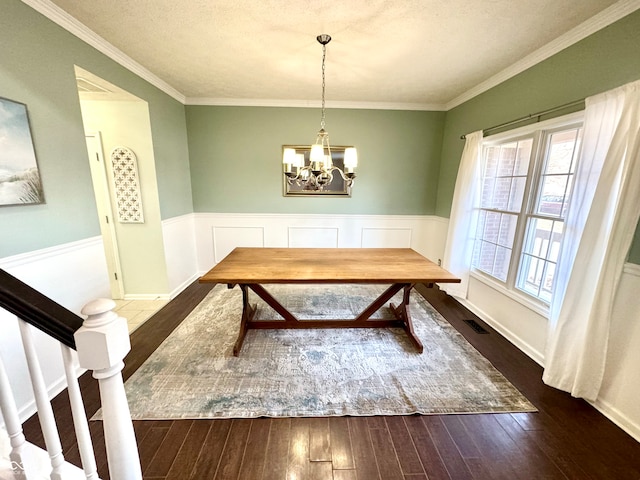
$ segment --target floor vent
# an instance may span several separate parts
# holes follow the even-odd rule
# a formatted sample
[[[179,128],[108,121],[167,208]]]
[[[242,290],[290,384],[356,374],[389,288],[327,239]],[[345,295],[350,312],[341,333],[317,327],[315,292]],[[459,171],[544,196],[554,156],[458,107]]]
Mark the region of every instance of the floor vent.
[[[490,333],[486,330],[479,324],[474,320],[464,320],[464,322],[468,324],[476,333],[481,334],[487,334]]]

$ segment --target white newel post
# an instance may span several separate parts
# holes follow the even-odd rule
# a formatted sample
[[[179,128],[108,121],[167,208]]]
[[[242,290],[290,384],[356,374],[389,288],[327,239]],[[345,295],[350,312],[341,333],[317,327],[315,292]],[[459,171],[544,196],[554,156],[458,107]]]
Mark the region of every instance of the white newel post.
[[[93,377],[98,379],[102,406],[104,433],[110,476],[113,480],[141,480],[142,476],[136,440],[126,396],[121,372],[124,366],[123,360],[130,349],[129,333],[126,320],[111,310],[117,305],[111,299],[98,299],[86,305],[81,313],[88,316],[82,327],[74,334],[80,366],[93,371]]]

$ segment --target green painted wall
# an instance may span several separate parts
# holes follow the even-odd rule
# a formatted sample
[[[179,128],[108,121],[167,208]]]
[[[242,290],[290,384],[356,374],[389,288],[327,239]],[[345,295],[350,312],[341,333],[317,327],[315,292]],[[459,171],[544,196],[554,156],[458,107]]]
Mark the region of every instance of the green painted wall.
[[[437,214],[444,217],[449,216],[457,171],[464,143],[460,135],[492,126],[608,90],[640,78],[640,10],[630,15],[482,94],[447,112],[437,197]],[[629,259],[640,264],[640,228],[636,233],[635,241]]]
[[[332,145],[353,145],[358,148],[359,164],[351,198],[337,197],[284,197],[282,181],[282,144],[309,144],[313,142],[320,123],[320,109],[253,107],[186,106],[194,208],[198,212],[402,214],[431,214],[435,213],[439,162],[445,112],[358,110],[327,110],[326,126]]]
[[[114,62],[18,0],[0,0],[0,96],[27,104],[39,167],[46,201],[44,205],[0,207],[0,257],[21,253],[99,235],[99,230],[94,197],[92,189],[79,101],[75,83],[74,63],[148,102],[150,113],[162,219],[192,212],[186,129],[184,106],[126,69]]]
[[[354,213],[371,214],[435,214],[448,217],[463,142],[460,135],[613,88],[640,77],[640,12],[634,13],[449,112],[374,111],[370,110],[328,110],[327,125],[333,145],[352,144],[359,148],[360,164],[352,198],[286,198],[282,196],[280,155],[282,144],[311,143],[319,126],[319,108],[305,109],[189,106],[185,107],[17,0],[0,0],[0,96],[27,104],[46,200],[43,206],[0,207],[0,257],[83,239],[99,234],[73,66],[78,65],[145,100],[149,105],[162,220],[192,212]],[[640,228],[630,254],[630,260],[640,264]]]

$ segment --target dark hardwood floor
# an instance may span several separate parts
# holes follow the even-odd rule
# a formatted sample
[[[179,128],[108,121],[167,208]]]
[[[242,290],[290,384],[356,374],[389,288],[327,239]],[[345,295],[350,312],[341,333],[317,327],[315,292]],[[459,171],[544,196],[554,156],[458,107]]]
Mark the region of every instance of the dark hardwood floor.
[[[144,479],[289,480],[388,480],[593,479],[640,480],[640,444],[583,401],[546,386],[541,381],[542,369],[492,329],[437,288],[418,288],[428,301],[513,383],[540,410],[535,413],[370,417],[149,421],[134,421]],[[132,334],[132,350],[125,360],[124,378],[128,378],[211,289],[211,285],[200,285],[195,283]],[[77,464],[79,458],[65,393],[54,399],[54,408],[61,432],[66,459]],[[101,479],[108,479],[101,422],[91,422]],[[100,407],[96,382],[86,375],[80,379],[89,416]],[[25,423],[25,433],[30,441],[42,445],[40,429],[35,418]],[[473,319],[490,333],[478,335],[464,320]]]

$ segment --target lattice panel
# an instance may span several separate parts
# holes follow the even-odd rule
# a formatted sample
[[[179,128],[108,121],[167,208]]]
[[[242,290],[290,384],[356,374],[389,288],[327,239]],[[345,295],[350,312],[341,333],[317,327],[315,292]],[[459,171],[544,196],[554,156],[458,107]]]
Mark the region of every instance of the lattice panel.
[[[144,223],[144,220],[137,164],[137,159],[135,153],[126,147],[117,147],[112,151],[111,156],[114,186],[116,196],[118,215],[118,220],[122,223]]]

